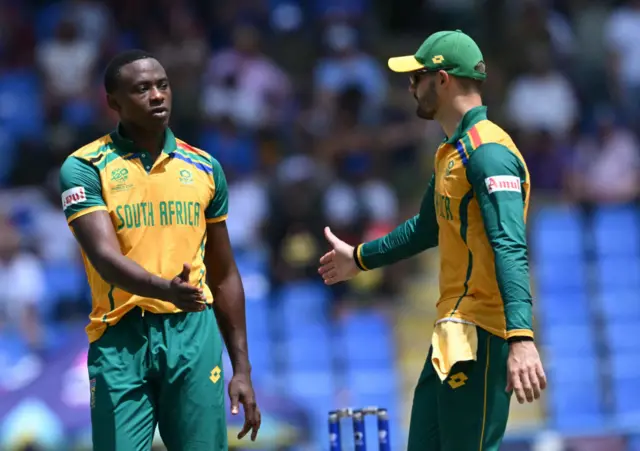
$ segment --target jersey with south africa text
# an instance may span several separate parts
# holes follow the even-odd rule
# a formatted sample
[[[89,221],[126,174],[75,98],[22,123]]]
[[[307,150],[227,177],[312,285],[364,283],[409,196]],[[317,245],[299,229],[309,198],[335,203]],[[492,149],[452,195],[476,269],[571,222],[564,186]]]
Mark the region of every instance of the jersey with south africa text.
[[[190,283],[203,288],[208,303],[213,302],[213,296],[206,282],[206,270],[204,262],[207,223],[223,221],[227,218],[228,204],[227,185],[223,170],[217,160],[204,151],[193,147],[175,137],[170,129],[166,129],[164,146],[161,154],[154,162],[149,153],[138,148],[122,134],[119,126],[115,131],[79,149],[68,157],[61,168],[60,179],[63,209],[72,232],[74,219],[99,210],[108,212],[123,255],[131,259],[153,274],[171,280],[180,273],[185,262],[191,264]],[[83,259],[92,295],[92,308],[89,324],[86,329],[90,342],[97,340],[108,326],[117,323],[125,314],[136,306],[152,313],[174,313],[179,311],[172,303],[134,295],[104,281],[83,252]]]

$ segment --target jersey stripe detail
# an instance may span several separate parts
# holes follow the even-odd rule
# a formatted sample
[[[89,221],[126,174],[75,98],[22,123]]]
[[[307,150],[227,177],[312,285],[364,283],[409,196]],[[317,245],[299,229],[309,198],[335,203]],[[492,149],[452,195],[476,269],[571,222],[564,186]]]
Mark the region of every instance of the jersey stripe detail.
[[[180,153],[176,152],[175,151],[172,155],[173,158],[176,158],[187,163],[208,174],[212,174],[213,173],[213,169],[202,164],[203,163],[193,161],[191,158],[187,157]]]
[[[468,162],[468,159],[464,145],[461,140],[460,140],[456,142],[455,146],[461,158],[463,165],[467,166]]]
[[[473,190],[469,190],[461,200],[459,211],[460,221],[460,235],[468,250],[468,262],[467,271],[464,283],[464,289],[450,315],[453,316],[456,312],[463,298],[467,295],[469,287],[469,282],[473,268],[473,255],[467,243],[468,219],[468,209],[470,202],[473,197]]]
[[[228,215],[223,215],[218,217],[212,218],[208,218],[206,219],[206,223],[216,223],[224,221],[228,218]]]
[[[67,223],[69,224],[76,219],[87,214],[97,211],[102,210],[107,211],[107,207],[103,205],[99,205],[101,206],[95,206],[87,208],[77,212],[72,215],[67,219]]]
[[[119,156],[117,152],[112,152],[105,154],[104,158],[100,159],[102,160],[97,163],[94,163],[95,167],[99,170],[103,170],[109,162],[110,163],[121,158],[120,155]]]
[[[477,126],[473,126],[467,133],[470,139],[473,151],[474,150],[476,149],[483,144],[483,142],[477,129]]]
[[[208,167],[212,167],[211,161],[197,153],[188,151],[185,149],[179,147],[173,152],[183,155],[183,156]]]

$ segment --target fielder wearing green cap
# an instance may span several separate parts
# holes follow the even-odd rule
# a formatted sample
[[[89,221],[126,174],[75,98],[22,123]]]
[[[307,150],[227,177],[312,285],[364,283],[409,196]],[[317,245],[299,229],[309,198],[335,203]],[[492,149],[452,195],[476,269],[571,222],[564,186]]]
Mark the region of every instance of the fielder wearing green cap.
[[[504,435],[512,392],[520,403],[533,402],[546,386],[546,378],[534,341],[525,222],[530,198],[530,177],[524,160],[508,133],[487,118],[486,108],[482,106],[481,87],[487,76],[482,52],[471,37],[458,30],[438,32],[430,36],[413,55],[390,58],[390,70],[409,74],[410,91],[416,100],[418,117],[439,122],[446,136],[435,154],[434,171],[423,199],[419,213],[380,239],[352,246],[339,239],[327,228],[325,234],[333,249],[321,258],[319,271],[327,285],[347,280],[362,272],[391,264],[436,246],[440,248],[440,297],[437,303],[437,317],[426,362],[414,394],[408,446],[408,451],[498,451]]]

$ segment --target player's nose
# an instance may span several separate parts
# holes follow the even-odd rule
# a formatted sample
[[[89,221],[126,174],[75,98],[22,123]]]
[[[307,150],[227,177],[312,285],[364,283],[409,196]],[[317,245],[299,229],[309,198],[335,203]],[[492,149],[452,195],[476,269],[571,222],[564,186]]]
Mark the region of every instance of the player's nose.
[[[155,87],[151,89],[149,97],[150,101],[155,104],[164,102],[165,97],[164,93],[159,89]]]

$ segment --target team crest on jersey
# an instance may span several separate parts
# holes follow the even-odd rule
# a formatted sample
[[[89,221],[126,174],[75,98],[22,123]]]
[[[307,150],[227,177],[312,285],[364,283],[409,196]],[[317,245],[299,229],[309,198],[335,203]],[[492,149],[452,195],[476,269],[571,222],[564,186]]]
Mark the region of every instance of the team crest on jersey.
[[[189,170],[185,169],[181,169],[179,173],[179,179],[182,184],[189,185],[193,183],[193,178],[192,174]]]
[[[113,185],[112,190],[116,192],[119,191],[124,191],[130,189],[134,185],[126,183],[128,179],[128,168],[119,168],[111,171],[111,181]]]
[[[454,160],[450,160],[447,166],[447,168],[445,172],[445,177],[449,176],[451,172],[451,171],[455,165],[455,161]]]

